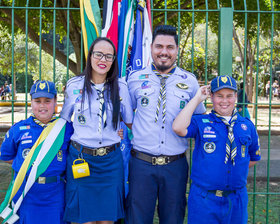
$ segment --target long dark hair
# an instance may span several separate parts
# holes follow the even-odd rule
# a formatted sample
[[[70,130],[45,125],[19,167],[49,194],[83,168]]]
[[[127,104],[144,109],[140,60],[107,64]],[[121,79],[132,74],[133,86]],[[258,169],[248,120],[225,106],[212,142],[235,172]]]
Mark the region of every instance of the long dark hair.
[[[120,103],[119,88],[118,81],[119,71],[117,57],[116,57],[111,66],[111,67],[107,74],[105,84],[105,88],[107,89],[107,93],[105,97],[105,102],[108,101],[110,95],[110,100],[113,106],[113,121],[112,119],[114,129],[116,130],[118,125],[120,112]],[[88,96],[89,110],[91,107],[91,100],[92,90],[91,86],[92,70],[91,60],[93,49],[96,44],[101,41],[106,41],[111,44],[114,50],[114,55],[116,56],[116,50],[114,45],[112,41],[109,39],[105,37],[97,37],[92,44],[89,49],[86,66],[85,70],[79,75],[81,76],[85,76],[83,89],[82,96],[82,109],[84,104],[85,96],[85,92],[86,92]]]

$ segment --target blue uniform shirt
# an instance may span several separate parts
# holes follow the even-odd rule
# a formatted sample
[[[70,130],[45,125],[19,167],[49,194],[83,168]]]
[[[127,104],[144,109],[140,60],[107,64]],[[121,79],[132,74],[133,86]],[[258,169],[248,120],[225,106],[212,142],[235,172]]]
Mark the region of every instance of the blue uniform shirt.
[[[237,154],[235,158],[235,166],[233,166],[230,160],[225,165],[226,147],[226,143],[228,136],[227,128],[220,118],[216,117],[213,113],[206,115],[194,115],[188,128],[187,138],[195,138],[195,148],[193,152],[193,162],[191,176],[193,183],[207,190],[231,190],[240,189],[246,186],[249,167],[249,161],[257,161],[261,159],[259,140],[257,132],[255,127],[251,120],[244,118],[239,115],[233,128],[233,131],[237,148]]]
[[[19,122],[12,126],[6,134],[0,150],[1,154],[0,159],[6,161],[13,160],[12,168],[18,173],[24,160],[32,147],[37,140],[44,128],[35,123],[33,117],[30,117],[27,119]],[[62,174],[66,169],[66,161],[68,145],[71,136],[73,132],[72,124],[66,122],[66,128],[64,142],[61,148],[58,152],[56,156],[50,164],[46,171],[41,176],[58,176]]]
[[[144,69],[131,74],[128,80],[128,85],[133,107],[136,111],[132,128],[133,136],[132,143],[134,148],[140,151],[155,155],[175,155],[184,153],[187,148],[187,139],[178,137],[172,130],[172,122],[185,105],[187,103],[194,97],[199,87],[198,83],[193,74],[176,67],[174,72],[166,81],[166,120],[164,124],[162,121],[162,103],[159,115],[159,120],[155,122],[156,111],[158,99],[160,92],[160,80],[156,75],[152,69],[152,66],[149,66]],[[202,103],[196,108],[195,113],[205,113],[205,108]]]
[[[85,146],[95,148],[111,145],[115,144],[121,141],[121,140],[113,126],[112,119],[112,115],[113,109],[112,104],[107,101],[105,97],[105,101],[107,117],[107,126],[100,132],[98,131],[99,117],[99,102],[98,95],[96,89],[92,86],[91,110],[89,110],[88,97],[85,93],[85,98],[83,111],[81,111],[82,90],[84,83],[84,76],[77,76],[67,81],[66,94],[64,104],[60,116],[66,120],[71,121],[71,118],[74,112],[73,125],[74,129],[74,133],[70,139],[73,140]],[[125,82],[119,79],[119,92],[121,100],[120,104],[121,116],[125,123],[132,123],[133,116],[133,112],[131,104],[131,100],[128,91],[127,86]],[[107,95],[106,90],[104,96]]]

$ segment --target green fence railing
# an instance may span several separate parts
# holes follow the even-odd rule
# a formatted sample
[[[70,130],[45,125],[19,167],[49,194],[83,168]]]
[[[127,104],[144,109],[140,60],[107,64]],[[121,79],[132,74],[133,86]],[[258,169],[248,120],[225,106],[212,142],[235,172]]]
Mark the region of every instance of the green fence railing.
[[[279,81],[280,67],[280,5],[278,0],[245,0],[241,1],[213,0],[197,1],[151,0],[151,10],[153,25],[162,24],[169,24],[177,27],[180,40],[180,49],[178,57],[178,64],[183,68],[194,73],[197,77],[201,84],[207,83],[215,76],[221,74],[229,74],[234,76],[239,82],[243,81],[250,102],[248,106],[252,120],[257,128],[260,136],[263,155],[262,159],[254,169],[250,171],[248,180],[249,204],[249,223],[280,223],[280,160],[279,156],[280,116],[280,98],[276,96],[273,84],[275,80]],[[49,79],[55,82],[60,92],[68,79],[83,70],[85,62],[83,48],[83,41],[80,24],[80,17],[79,0],[56,0],[52,1],[40,0],[0,0],[0,87],[7,81],[12,84],[12,94],[10,98],[3,98],[0,102],[0,139],[4,137],[4,130],[19,120],[27,118],[30,112],[30,100],[28,92],[34,79]],[[4,164],[0,162],[0,201],[11,178],[10,172]],[[62,93],[57,96],[61,107],[64,98]],[[265,87],[269,80],[268,93]],[[208,109],[212,106],[206,101]]]

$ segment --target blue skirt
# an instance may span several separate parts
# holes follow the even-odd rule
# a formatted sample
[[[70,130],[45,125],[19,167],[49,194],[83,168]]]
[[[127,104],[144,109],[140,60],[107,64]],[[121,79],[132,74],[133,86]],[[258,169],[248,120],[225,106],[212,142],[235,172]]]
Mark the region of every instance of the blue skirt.
[[[112,152],[104,156],[92,156],[87,154],[83,154],[83,158],[88,162],[90,170],[90,176],[76,179],[73,178],[72,167],[73,161],[78,158],[79,153],[71,144],[67,161],[67,173],[66,196],[66,205],[64,219],[67,221],[82,223],[93,221],[115,221],[124,217],[124,175],[122,154],[119,148]]]

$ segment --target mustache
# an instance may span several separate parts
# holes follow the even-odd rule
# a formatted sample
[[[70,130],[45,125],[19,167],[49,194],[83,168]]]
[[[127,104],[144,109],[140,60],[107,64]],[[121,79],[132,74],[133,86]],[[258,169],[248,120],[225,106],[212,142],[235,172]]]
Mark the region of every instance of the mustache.
[[[160,55],[156,57],[159,57],[157,58],[165,57],[171,59],[171,56],[167,55]]]

